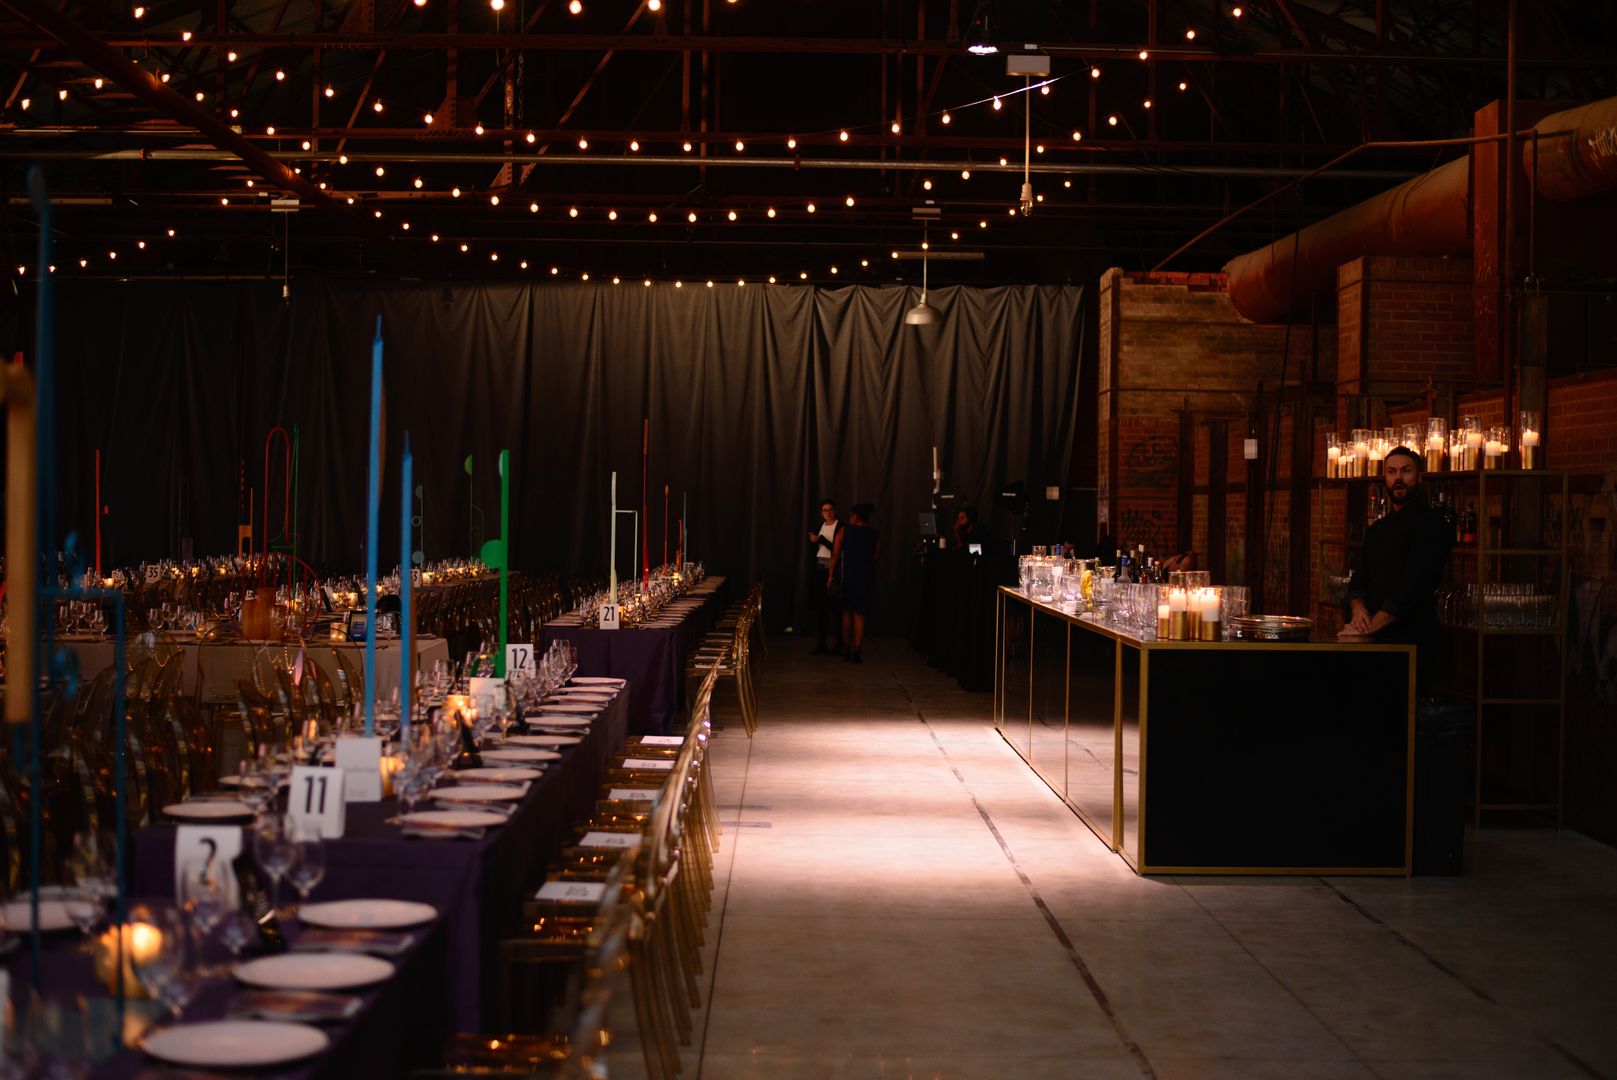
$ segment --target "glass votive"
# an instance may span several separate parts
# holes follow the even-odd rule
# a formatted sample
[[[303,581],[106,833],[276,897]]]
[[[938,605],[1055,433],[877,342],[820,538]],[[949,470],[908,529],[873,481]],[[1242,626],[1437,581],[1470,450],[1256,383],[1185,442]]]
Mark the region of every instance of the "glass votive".
[[[1336,432],[1328,432],[1325,436],[1326,456],[1325,475],[1327,479],[1338,478],[1340,469],[1342,450],[1340,443],[1340,438]]]
[[[1198,641],[1218,641],[1221,637],[1221,628],[1222,588],[1205,587],[1197,590],[1191,602],[1197,613]]]
[[[1400,427],[1398,439],[1393,445],[1401,445],[1419,453],[1424,436],[1423,427],[1419,424],[1405,424]]]
[[[1429,417],[1427,424],[1427,434],[1425,444],[1426,468],[1428,472],[1436,472],[1442,470],[1448,441],[1447,419],[1439,417]]]
[[[1349,464],[1348,476],[1353,477],[1362,477],[1366,475],[1369,446],[1369,432],[1365,429],[1352,429],[1352,459]]]
[[[1466,469],[1476,469],[1482,466],[1485,432],[1480,417],[1474,416],[1465,416],[1462,425],[1466,449]]]
[[[1537,410],[1524,410],[1520,412],[1518,425],[1521,467],[1526,470],[1532,470],[1539,467],[1539,450],[1542,434],[1540,414]]]
[[[1496,469],[1504,467],[1506,455],[1510,447],[1510,429],[1505,426],[1493,426],[1488,428],[1484,434],[1483,449],[1483,467],[1490,469]]]
[[[1180,641],[1189,640],[1189,598],[1187,590],[1181,586],[1167,585],[1158,588],[1158,605],[1159,639]],[[1164,607],[1167,615],[1167,632],[1165,636],[1160,632]]]

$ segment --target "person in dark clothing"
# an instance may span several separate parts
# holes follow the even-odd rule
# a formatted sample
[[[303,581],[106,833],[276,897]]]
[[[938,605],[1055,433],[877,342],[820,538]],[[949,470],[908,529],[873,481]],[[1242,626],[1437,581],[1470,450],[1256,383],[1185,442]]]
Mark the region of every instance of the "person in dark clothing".
[[[828,628],[836,633],[835,655],[842,654],[844,647],[840,603],[833,598],[828,590],[830,564],[835,540],[843,525],[838,519],[836,505],[832,499],[826,497],[820,504],[821,521],[817,528],[807,533],[809,546],[815,557],[808,575],[808,598],[816,613],[817,623],[817,644],[811,655],[832,655],[833,651],[827,647]]]
[[[874,511],[873,504],[863,503],[850,508],[850,522],[836,536],[827,580],[839,579],[843,586],[842,611],[843,635],[847,645],[846,659],[854,663],[862,663],[861,650],[866,618],[873,602],[876,558],[879,552],[878,531],[867,523]]]
[[[1420,484],[1422,458],[1410,448],[1398,447],[1385,455],[1384,478],[1392,511],[1367,529],[1360,558],[1347,587],[1343,607],[1346,622],[1341,635],[1348,637],[1368,636],[1382,642],[1414,644],[1417,650],[1416,677],[1418,691],[1423,693],[1431,686],[1439,654],[1440,628],[1434,596],[1452,547],[1453,535],[1445,519],[1431,507]]]

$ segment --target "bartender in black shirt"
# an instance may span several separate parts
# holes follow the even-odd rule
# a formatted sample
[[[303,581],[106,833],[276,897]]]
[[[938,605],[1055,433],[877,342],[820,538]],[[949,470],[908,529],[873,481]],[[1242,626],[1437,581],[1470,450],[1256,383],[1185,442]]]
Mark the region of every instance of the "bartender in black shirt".
[[[1453,542],[1452,530],[1440,514],[1431,507],[1420,484],[1421,457],[1408,447],[1398,447],[1385,455],[1384,478],[1392,511],[1367,529],[1359,562],[1349,583],[1344,601],[1344,637],[1369,636],[1381,642],[1414,644],[1417,648],[1417,689],[1422,693],[1429,687],[1437,660],[1440,629],[1434,598]]]

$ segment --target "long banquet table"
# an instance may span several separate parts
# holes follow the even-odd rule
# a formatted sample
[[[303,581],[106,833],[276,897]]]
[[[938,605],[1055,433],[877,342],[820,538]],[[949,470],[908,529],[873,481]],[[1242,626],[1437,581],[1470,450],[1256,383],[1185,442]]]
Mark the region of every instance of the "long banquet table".
[[[182,688],[203,703],[235,702],[237,695],[236,680],[252,677],[255,655],[269,649],[277,656],[289,648],[294,656],[298,646],[279,642],[233,640],[213,642],[181,641],[180,645],[183,668]],[[103,636],[67,635],[56,640],[75,656],[81,677],[87,680],[113,664],[114,644]],[[333,650],[343,650],[357,669],[363,665],[366,647],[361,643],[320,640],[307,643],[307,651],[335,678]],[[376,685],[383,688],[398,686],[402,651],[397,639],[377,641],[376,664]],[[450,659],[446,638],[418,636],[415,669],[430,672],[437,661]]]
[[[686,660],[718,620],[724,608],[726,578],[713,575],[693,586],[679,601],[694,600],[678,617],[623,630],[603,630],[581,624],[576,615],[565,615],[543,625],[541,647],[546,649],[556,640],[569,640],[577,649],[579,675],[625,678],[637,690],[637,699],[632,705],[628,730],[634,734],[666,734],[678,730],[684,687],[683,673]]]
[[[489,1022],[497,978],[497,942],[518,928],[523,897],[537,885],[547,864],[567,842],[572,824],[590,814],[610,756],[623,744],[633,695],[630,683],[596,716],[582,742],[569,748],[536,779],[508,822],[477,841],[410,839],[385,820],[399,812],[397,800],[347,804],[344,837],[326,843],[326,874],[311,899],[388,898],[422,901],[437,906],[445,926],[449,967],[440,980],[447,999],[431,1006],[432,1015],[446,1016],[456,1030],[479,1030]],[[174,827],[153,825],[136,834],[133,895],[171,898],[174,891]]]

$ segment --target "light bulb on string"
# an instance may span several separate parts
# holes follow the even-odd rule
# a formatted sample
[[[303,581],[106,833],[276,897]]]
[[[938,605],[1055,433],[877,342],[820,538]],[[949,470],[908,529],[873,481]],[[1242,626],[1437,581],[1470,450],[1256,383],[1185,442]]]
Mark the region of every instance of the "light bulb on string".
[[[772,285],[776,283],[776,277],[773,275],[768,275],[767,282]]]
[[[970,170],[968,169],[963,169],[961,173],[961,178],[964,180],[969,180],[971,175]]]
[[[1070,178],[1063,181],[1063,187],[1069,189],[1072,187],[1072,182]]]
[[[578,139],[577,146],[580,151],[587,150],[589,145],[589,144],[586,138],[582,137]]]
[[[379,114],[384,111],[384,103],[377,99],[373,104],[373,111]]]
[[[802,271],[799,275],[800,280],[807,280],[808,276],[807,271]]]
[[[657,213],[653,211],[648,213],[648,222],[653,224],[657,223],[658,219]]]
[[[710,289],[714,287],[714,280],[710,279],[706,281],[706,287]]]
[[[683,283],[681,279],[676,279],[673,286],[677,289],[682,289]]]
[[[607,216],[609,221],[616,221],[618,216],[616,209],[609,209]]]
[[[255,187],[255,182],[252,178],[248,178],[245,183],[248,188],[250,189]]]
[[[988,223],[986,219],[981,219],[978,224],[980,229],[985,229],[988,227]]]
[[[205,94],[199,90],[194,96],[196,101],[199,103],[203,102],[205,99]]]
[[[687,219],[689,223],[696,223],[697,219],[697,215],[693,212],[687,213]]]
[[[143,18],[146,10],[143,6],[137,6],[133,8],[133,16],[136,20]]]
[[[869,262],[868,258],[862,258],[860,261],[861,268],[869,268]]]
[[[797,145],[797,140],[793,137],[789,137],[786,144],[788,149],[796,150]]]
[[[374,170],[377,177],[383,177],[385,174],[385,166],[381,165],[377,165]]]
[[[940,118],[942,124],[947,125],[952,124],[952,115],[947,111],[945,111]]]
[[[1047,97],[1050,93],[1050,86],[1048,82],[1045,83],[1040,86],[1040,94]]]
[[[490,252],[490,262],[497,262],[499,258],[498,252]]]
[[[682,143],[682,148],[683,152],[688,153],[692,152],[693,148],[693,144],[687,140]]]
[[[738,218],[737,211],[732,210],[727,213],[727,219],[731,222],[736,222]]]
[[[1233,17],[1238,19],[1242,17],[1244,13],[1243,8],[1238,5],[1232,7],[1230,12]]]
[[[737,284],[738,287],[743,287],[747,284],[744,279],[738,279]]]
[[[829,268],[829,272],[833,275],[839,274],[839,268],[834,265]]]
[[[1101,70],[1097,67],[1092,66],[1090,70],[1090,77],[1097,80],[1101,77]]]
[[[806,209],[809,214],[815,213],[817,209],[816,204],[810,201],[806,206]]]
[[[638,152],[640,148],[638,140],[631,140],[629,144],[629,148],[631,152]]]
[[[65,88],[58,91],[59,101],[66,101],[68,97],[68,92]]]
[[[146,246],[146,242],[143,240],[138,240],[137,243],[137,248],[140,250],[145,250]]]
[[[570,218],[577,218],[579,215],[579,211],[577,207],[570,207],[568,213]]]
[[[434,121],[434,115],[430,112],[424,114],[423,119],[424,123],[430,126]]]
[[[846,129],[844,129],[839,132],[839,140],[845,143],[849,141],[850,135]]]
[[[309,151],[312,149],[312,144],[310,140],[303,140],[300,145],[302,150]]]
[[[745,145],[743,141],[738,139],[735,143],[735,149],[737,153],[742,153],[745,149]]]
[[[88,260],[85,258],[79,258],[79,264],[82,269],[87,268],[88,264]]]
[[[960,235],[958,231],[951,231],[950,236],[951,240],[957,241],[960,239]]]
[[[1110,114],[1107,119],[1108,126],[1116,126],[1118,123],[1118,117],[1114,114]]]
[[[530,203],[530,208],[529,206],[530,213],[537,214],[540,209],[540,204],[536,201]]]
[[[484,134],[485,130],[484,126],[479,122],[474,127],[474,135],[481,136]]]
[[[613,285],[615,286],[620,285],[621,279],[618,275],[614,275],[611,280]]]
[[[1008,159],[1002,155],[999,160],[999,166],[1004,167],[1008,165]]]
[[[166,229],[166,234],[168,238],[174,238],[176,235],[176,230],[172,228]]]
[[[94,88],[98,91],[102,89],[104,85],[104,79],[98,76],[93,81]]]
[[[925,178],[922,183],[923,189],[929,191],[933,189],[933,181],[929,178]]]
[[[536,136],[532,131],[528,131],[525,137],[526,142],[531,145],[536,142]]]
[[[169,72],[166,71],[160,74],[160,81],[165,84],[169,82],[171,77]]]
[[[232,119],[236,119],[239,118],[239,110],[236,108],[232,108],[229,110],[229,114]]]
[[[338,155],[338,161],[339,165],[346,165],[348,162],[348,157],[344,152]]]
[[[662,6],[661,0],[647,0],[647,7],[649,11],[656,12],[660,11]],[[613,283],[617,283],[615,279]]]
[[[469,245],[465,243],[461,243],[459,246],[459,250],[463,253],[469,252]]]
[[[1041,154],[1045,153],[1045,146],[1042,144],[1036,144],[1034,148],[1036,153]]]
[[[1186,81],[1182,81],[1177,84],[1178,88],[1181,92],[1188,90],[1188,85]]]
[[[1142,102],[1142,107],[1149,110],[1152,106],[1152,100],[1148,98]]]
[[[25,111],[28,110],[31,104],[31,98],[25,97],[20,100],[20,108]]]
[[[648,288],[652,286],[652,281],[648,278],[643,280],[643,285]]]
[[[424,180],[417,176],[413,181],[413,185],[418,191],[424,186]]]
[[[850,195],[845,198],[845,205],[850,208],[854,207],[855,203],[855,196]]]
[[[1195,28],[1186,28],[1185,35],[1187,41],[1194,41],[1197,35]]]
[[[570,0],[568,7],[569,12],[575,16],[580,15],[583,10],[583,6],[581,0]]]
[[[1144,61],[1148,60],[1149,52],[1143,49],[1139,51],[1138,56],[1139,60]]]
[[[775,219],[777,211],[773,206],[766,209],[766,216],[770,219]]]
[[[373,215],[376,219],[380,220],[383,216],[382,211],[378,209],[373,211]]]
[[[559,268],[553,265],[550,269],[550,274],[553,276],[557,276],[559,273]]]
[[[270,136],[274,136],[276,132],[276,129],[274,125],[269,125],[266,129],[266,134]]]
[[[997,96],[995,96],[992,101],[992,107],[994,111],[1001,111],[1002,107],[1001,99]]]
[[[519,264],[519,268],[523,270],[527,270],[529,268],[529,264],[527,260],[521,260]]]
[[[900,134],[902,129],[899,121],[895,120],[890,126],[890,130],[892,134],[896,135]]]
[[[452,198],[458,198],[462,195],[461,189],[457,186],[451,187],[451,194]]]
[[[226,52],[226,61],[233,64],[238,58],[238,53],[232,49]]]
[[[277,69],[274,76],[276,81],[280,82],[285,80],[286,76],[285,70]]]
[[[490,194],[490,205],[496,207],[500,204],[500,197],[496,194]]]
[[[401,228],[405,231],[409,231],[411,227],[410,223],[407,221],[401,222]]]
[[[581,280],[586,282],[590,280],[590,274],[587,272],[583,272],[581,275]]]
[[[503,11],[505,4],[505,0],[490,0],[490,6],[493,11],[497,13]]]

